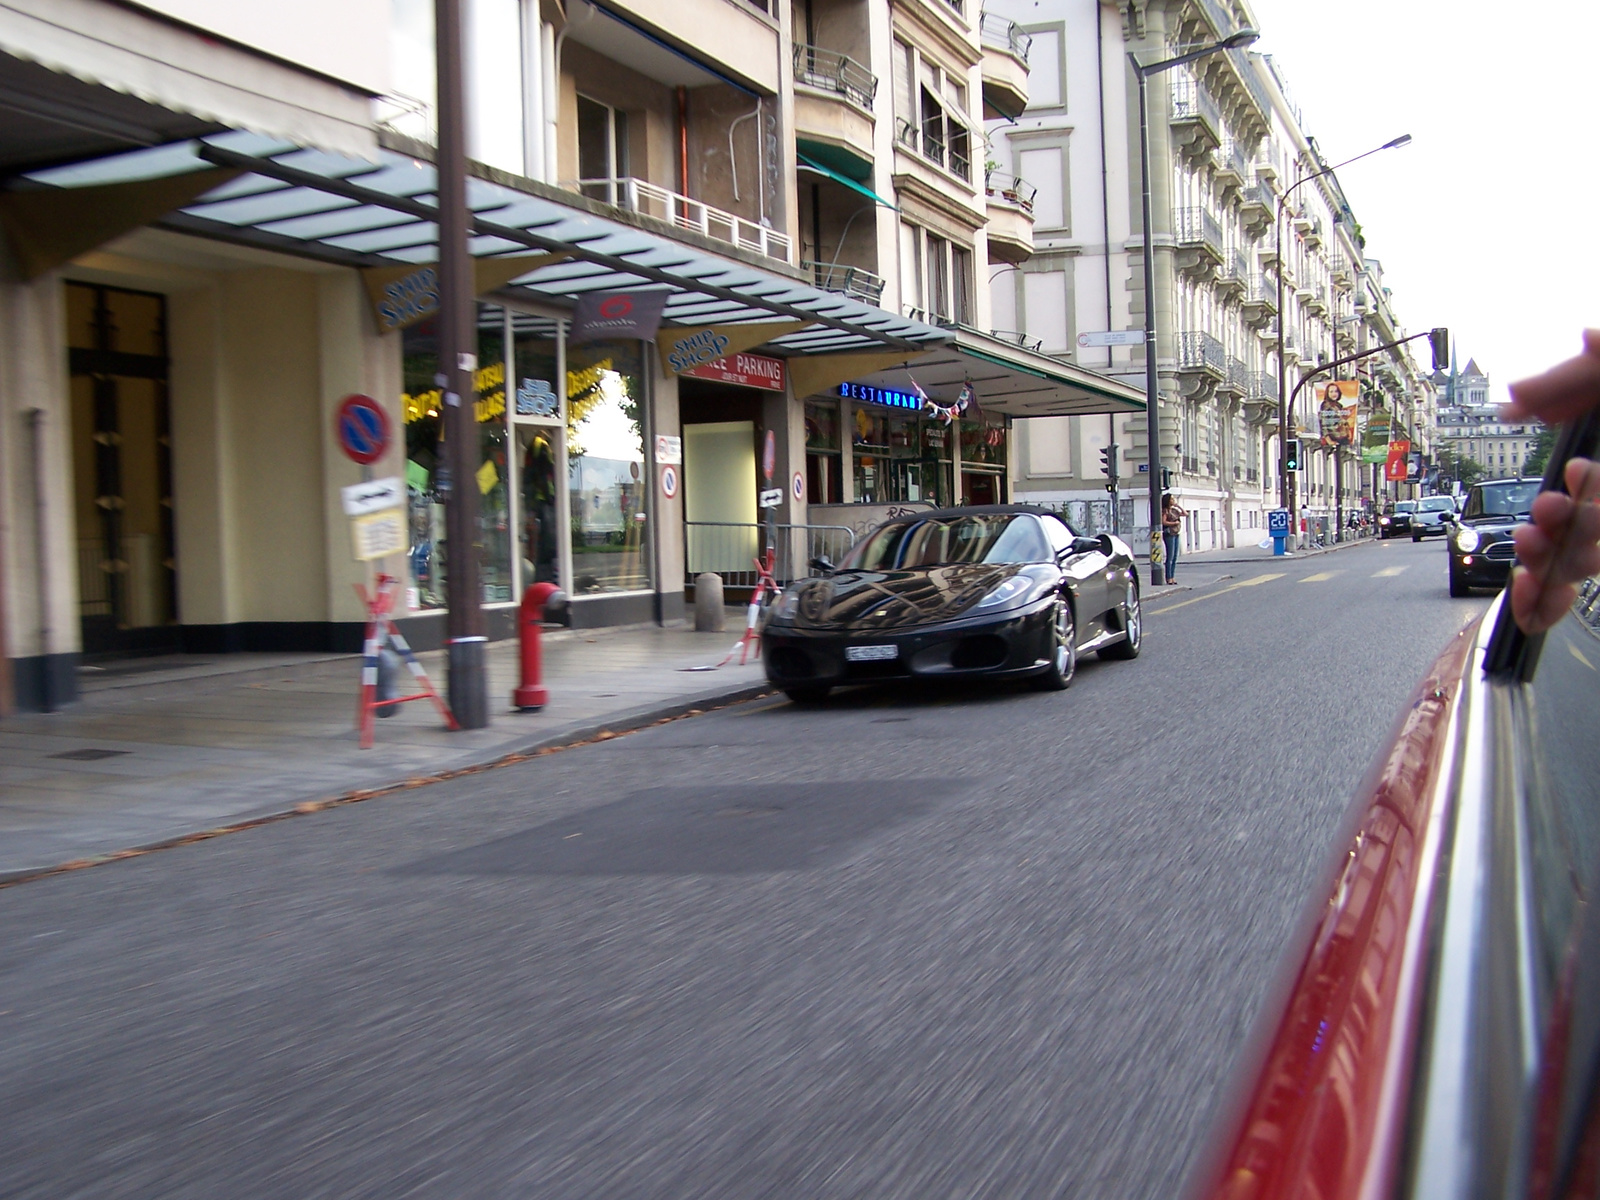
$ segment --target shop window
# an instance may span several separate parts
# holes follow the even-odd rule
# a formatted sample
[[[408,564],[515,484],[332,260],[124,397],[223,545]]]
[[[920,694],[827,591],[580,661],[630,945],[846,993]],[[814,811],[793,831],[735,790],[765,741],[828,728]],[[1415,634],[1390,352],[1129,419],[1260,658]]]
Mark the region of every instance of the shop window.
[[[570,521],[574,595],[643,590],[651,588],[647,519],[648,476],[645,468],[642,406],[645,401],[640,350],[638,342],[605,342],[569,347],[567,367]]]
[[[449,555],[439,468],[444,464],[442,440],[442,391],[435,381],[438,370],[436,326],[430,319],[402,332],[403,378],[403,413],[406,429],[406,480],[410,504],[410,565],[414,590],[410,605],[414,610],[445,607],[445,580]],[[505,313],[497,307],[480,306],[478,325],[478,367],[474,377],[474,408],[479,436],[479,465],[474,479],[465,482],[479,490],[478,540],[482,599],[487,604],[513,600],[506,425]]]
[[[805,406],[807,497],[810,503],[841,503],[843,497],[842,484],[838,404],[807,402]]]

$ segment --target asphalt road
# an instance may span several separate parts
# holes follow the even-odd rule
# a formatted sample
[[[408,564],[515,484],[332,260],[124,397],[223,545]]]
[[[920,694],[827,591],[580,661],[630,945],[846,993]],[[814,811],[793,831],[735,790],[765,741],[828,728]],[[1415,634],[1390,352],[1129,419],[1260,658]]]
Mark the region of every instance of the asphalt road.
[[[799,1197],[1171,1197],[1218,1106],[1229,1069],[1353,791],[1429,659],[1488,599],[1449,600],[1440,543],[1369,545],[1315,558],[1227,567],[1235,576],[1203,589],[1149,597],[1147,650],[1135,663],[1085,662],[1069,692],[847,692],[817,710],[762,700],[536,761],[0,892],[0,1195],[7,1197]]]

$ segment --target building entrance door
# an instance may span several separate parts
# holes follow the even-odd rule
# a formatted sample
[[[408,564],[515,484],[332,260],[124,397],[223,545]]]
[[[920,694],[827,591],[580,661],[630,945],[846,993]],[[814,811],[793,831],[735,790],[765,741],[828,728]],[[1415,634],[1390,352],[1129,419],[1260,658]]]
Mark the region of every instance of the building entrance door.
[[[161,295],[70,282],[66,287],[71,405],[71,427],[82,644],[85,655],[156,653],[179,650],[165,299]]]

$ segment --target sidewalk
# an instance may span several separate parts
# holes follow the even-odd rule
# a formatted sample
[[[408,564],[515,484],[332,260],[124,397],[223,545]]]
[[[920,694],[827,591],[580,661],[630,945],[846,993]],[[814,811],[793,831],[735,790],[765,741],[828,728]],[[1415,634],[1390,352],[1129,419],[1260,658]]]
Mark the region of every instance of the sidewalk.
[[[1324,547],[1304,547],[1281,556],[1275,556],[1270,546],[1264,549],[1254,544],[1200,551],[1181,551],[1179,558],[1179,570],[1184,571],[1186,564],[1232,564],[1269,562],[1277,558],[1303,559],[1329,553],[1359,545],[1375,544],[1379,540],[1371,536],[1332,544]],[[1149,553],[1135,546],[1135,558],[1148,565]]]
[[[546,635],[543,672],[551,703],[540,713],[516,714],[508,705],[519,667],[515,641],[489,646],[491,726],[480,731],[449,733],[427,701],[402,705],[395,716],[377,721],[376,746],[363,752],[354,729],[361,658],[307,654],[194,656],[135,660],[84,671],[82,703],[60,714],[26,714],[0,722],[0,882],[73,860],[92,859],[294,809],[296,805],[426,777],[612,731],[626,731],[665,717],[766,691],[759,662],[702,673],[682,669],[719,662],[740,635],[744,610],[730,611],[727,633],[697,634],[690,627],[560,631]],[[419,656],[439,690],[445,685],[443,655],[438,652]]]

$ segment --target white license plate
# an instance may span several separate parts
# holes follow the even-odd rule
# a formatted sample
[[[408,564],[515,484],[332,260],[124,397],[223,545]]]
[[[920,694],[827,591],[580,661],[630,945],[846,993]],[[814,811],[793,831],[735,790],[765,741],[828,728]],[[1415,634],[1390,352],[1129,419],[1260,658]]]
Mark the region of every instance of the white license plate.
[[[898,657],[898,647],[893,645],[869,645],[865,646],[850,646],[845,649],[845,660],[854,662],[892,660]]]

